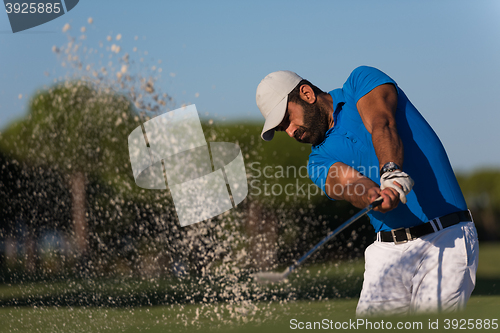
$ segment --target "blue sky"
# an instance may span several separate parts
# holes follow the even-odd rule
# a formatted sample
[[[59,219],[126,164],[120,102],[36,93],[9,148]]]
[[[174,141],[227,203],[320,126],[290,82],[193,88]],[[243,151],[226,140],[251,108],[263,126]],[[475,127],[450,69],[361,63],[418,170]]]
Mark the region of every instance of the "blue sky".
[[[28,99],[36,90],[52,84],[69,73],[51,49],[67,44],[69,34],[78,38],[81,27],[86,26],[84,45],[98,50],[116,44],[136,62],[143,58],[145,64],[162,68],[156,86],[171,95],[179,106],[184,103],[195,103],[200,114],[219,119],[257,121],[263,120],[255,103],[255,88],[268,72],[285,69],[292,70],[327,91],[340,87],[354,68],[360,65],[375,66],[390,75],[406,93],[439,135],[456,170],[469,171],[484,167],[500,167],[500,130],[500,1],[432,1],[428,0],[410,1],[382,0],[370,1],[176,1],[81,0],[73,10],[57,19],[26,31],[12,34],[6,12],[0,13],[0,130],[26,113]],[[72,28],[65,34],[61,30],[67,22]],[[94,23],[87,24],[90,16]]]

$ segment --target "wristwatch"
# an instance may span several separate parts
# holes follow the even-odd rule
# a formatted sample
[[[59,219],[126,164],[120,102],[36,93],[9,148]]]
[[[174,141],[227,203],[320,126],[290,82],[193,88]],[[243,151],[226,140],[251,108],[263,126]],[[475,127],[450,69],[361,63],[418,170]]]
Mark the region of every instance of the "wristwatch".
[[[401,170],[401,169],[398,165],[393,162],[389,162],[385,164],[384,165],[381,169],[380,172],[381,177],[384,173],[388,172],[391,172],[395,170]]]

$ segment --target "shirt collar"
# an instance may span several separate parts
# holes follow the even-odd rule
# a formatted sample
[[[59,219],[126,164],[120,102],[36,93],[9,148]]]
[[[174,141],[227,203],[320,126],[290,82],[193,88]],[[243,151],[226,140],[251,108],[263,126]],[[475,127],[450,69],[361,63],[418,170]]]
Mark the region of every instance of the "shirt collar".
[[[321,146],[328,136],[336,129],[337,125],[337,117],[342,107],[345,103],[345,98],[343,92],[341,88],[330,91],[329,93],[332,97],[333,101],[333,110],[334,126],[327,131],[325,135],[325,140],[317,145],[316,146],[312,146],[313,148]]]
[[[345,98],[343,92],[341,88],[330,91],[329,93],[332,97],[333,101],[333,107],[334,111],[333,115],[334,121],[334,128],[333,126],[334,129],[337,123],[337,118],[338,114],[340,111],[343,104],[345,104]]]

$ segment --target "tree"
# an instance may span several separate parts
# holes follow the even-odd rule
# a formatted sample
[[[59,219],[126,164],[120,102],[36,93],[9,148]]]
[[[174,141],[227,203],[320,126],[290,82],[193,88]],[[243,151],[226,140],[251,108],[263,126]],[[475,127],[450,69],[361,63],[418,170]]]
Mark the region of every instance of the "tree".
[[[500,237],[500,229],[497,222],[500,215],[500,171],[497,169],[485,169],[478,170],[471,174],[467,175],[458,175],[457,178],[468,205],[473,214],[478,231],[480,240],[498,240]]]
[[[88,254],[89,242],[86,195],[86,189],[89,178],[98,178],[107,183],[133,190],[133,180],[128,157],[127,138],[130,132],[139,125],[139,118],[135,113],[129,100],[108,88],[98,87],[83,81],[63,83],[36,94],[31,100],[27,118],[11,125],[1,136],[0,148],[13,158],[33,166],[56,170],[64,175],[71,197],[72,235],[74,248],[80,257]]]

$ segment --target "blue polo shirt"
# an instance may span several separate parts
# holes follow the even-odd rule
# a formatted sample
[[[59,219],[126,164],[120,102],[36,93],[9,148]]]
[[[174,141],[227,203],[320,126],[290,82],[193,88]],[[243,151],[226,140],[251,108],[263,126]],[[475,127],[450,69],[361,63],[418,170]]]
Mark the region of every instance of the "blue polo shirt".
[[[403,170],[410,175],[415,182],[413,189],[407,196],[407,205],[401,203],[393,210],[387,213],[373,212],[368,214],[376,232],[389,230],[402,227],[410,227],[424,223],[434,218],[458,211],[466,210],[467,206],[443,146],[436,134],[398,86],[395,81],[379,70],[371,67],[364,66],[354,69],[342,88],[329,92],[333,99],[334,115],[334,127],[329,129],[323,142],[313,147],[309,157],[308,170],[310,179],[324,191],[328,171],[335,162],[342,162],[354,168],[380,185],[379,164],[373,145],[371,135],[365,128],[356,106],[358,100],[376,87],[383,84],[393,84],[398,90],[398,102],[396,114],[397,129],[404,147],[404,161]]]

